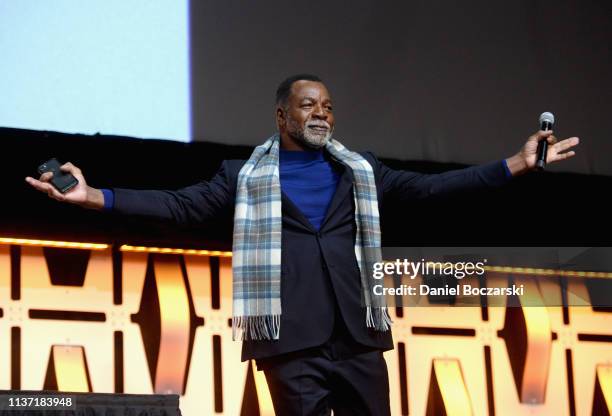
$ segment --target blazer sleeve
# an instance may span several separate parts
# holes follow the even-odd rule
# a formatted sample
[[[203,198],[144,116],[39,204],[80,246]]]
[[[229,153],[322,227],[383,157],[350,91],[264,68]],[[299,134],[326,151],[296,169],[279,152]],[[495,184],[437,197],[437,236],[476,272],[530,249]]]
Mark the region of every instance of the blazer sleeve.
[[[385,165],[370,153],[371,158],[373,158],[378,176],[383,189],[383,197],[401,201],[449,196],[459,192],[480,190],[502,186],[512,180],[506,170],[503,160],[461,169],[453,170],[437,174],[426,174],[402,170],[394,170]]]
[[[112,188],[114,195],[114,201],[113,212],[122,215],[140,216],[172,222],[179,225],[189,225],[198,224],[213,219],[227,210],[233,209],[235,191],[232,186],[228,170],[227,161],[224,161],[218,171],[210,181],[205,181],[177,190],[140,190],[117,188]]]

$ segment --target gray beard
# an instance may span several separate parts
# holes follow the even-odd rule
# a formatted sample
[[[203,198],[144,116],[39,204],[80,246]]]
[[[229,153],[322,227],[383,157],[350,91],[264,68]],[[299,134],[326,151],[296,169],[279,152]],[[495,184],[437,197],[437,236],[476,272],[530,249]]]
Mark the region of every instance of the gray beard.
[[[325,132],[319,132],[308,127],[309,123],[318,124],[323,124],[323,122],[314,122],[310,120],[306,122],[306,126],[303,128],[287,114],[287,118],[288,134],[308,147],[318,149],[324,147],[331,138],[333,131],[329,126],[329,124],[325,123],[329,129]]]

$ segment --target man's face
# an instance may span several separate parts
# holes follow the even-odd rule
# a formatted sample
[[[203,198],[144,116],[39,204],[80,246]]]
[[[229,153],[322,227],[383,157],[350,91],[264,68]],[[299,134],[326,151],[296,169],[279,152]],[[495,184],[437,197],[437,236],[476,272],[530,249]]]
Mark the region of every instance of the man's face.
[[[293,83],[286,106],[279,115],[279,129],[286,132],[290,139],[308,148],[322,148],[330,138],[334,128],[334,119],[331,99],[325,86],[319,82],[301,80]]]

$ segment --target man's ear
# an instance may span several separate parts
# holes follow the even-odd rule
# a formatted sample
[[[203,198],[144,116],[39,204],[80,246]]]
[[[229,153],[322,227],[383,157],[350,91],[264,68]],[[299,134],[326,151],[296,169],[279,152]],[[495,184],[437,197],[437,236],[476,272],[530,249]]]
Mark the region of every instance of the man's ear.
[[[278,106],[277,105],[276,112],[276,119],[277,129],[280,131],[282,127],[284,129],[286,125],[286,115],[285,111],[282,107]]]

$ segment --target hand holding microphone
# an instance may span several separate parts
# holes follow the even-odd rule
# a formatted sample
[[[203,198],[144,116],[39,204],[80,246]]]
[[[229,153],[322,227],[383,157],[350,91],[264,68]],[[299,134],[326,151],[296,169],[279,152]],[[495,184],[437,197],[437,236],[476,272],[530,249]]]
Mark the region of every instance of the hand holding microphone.
[[[530,136],[521,150],[515,155],[507,159],[506,162],[511,173],[514,176],[533,170],[542,170],[548,164],[571,158],[575,155],[575,150],[569,150],[579,144],[579,137],[572,137],[559,141],[554,137],[552,128],[555,120],[553,114],[549,112],[541,113],[540,120],[540,130],[536,133]]]

